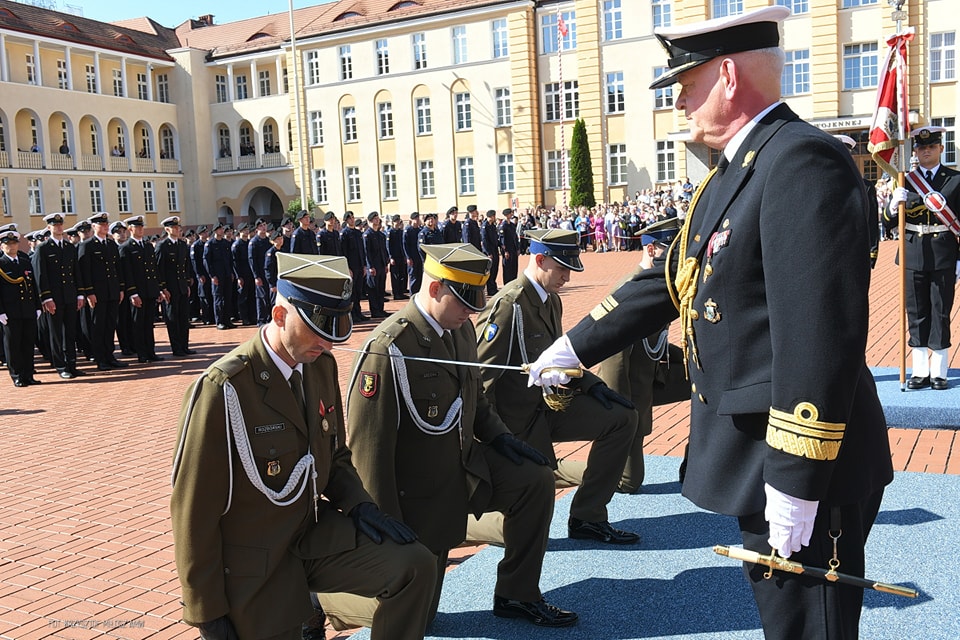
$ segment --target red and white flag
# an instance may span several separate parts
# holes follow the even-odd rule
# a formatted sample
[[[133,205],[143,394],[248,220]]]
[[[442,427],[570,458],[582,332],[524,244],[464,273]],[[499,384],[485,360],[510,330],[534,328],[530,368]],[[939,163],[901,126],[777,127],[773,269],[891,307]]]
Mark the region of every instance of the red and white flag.
[[[558,23],[557,23],[559,35],[564,38],[568,35],[568,29],[564,19],[561,14],[558,17]]]
[[[907,43],[914,38],[914,30],[911,26],[887,38],[888,52],[883,68],[883,75],[877,92],[877,104],[874,117],[869,133],[869,142],[868,149],[879,166],[889,175],[896,175],[901,171],[899,153],[902,142],[906,139],[908,123],[907,88]]]

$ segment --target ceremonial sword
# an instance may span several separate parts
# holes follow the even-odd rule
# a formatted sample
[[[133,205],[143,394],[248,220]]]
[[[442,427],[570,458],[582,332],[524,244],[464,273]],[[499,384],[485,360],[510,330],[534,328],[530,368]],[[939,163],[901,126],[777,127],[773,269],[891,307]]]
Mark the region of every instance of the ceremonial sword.
[[[712,548],[715,553],[745,562],[766,566],[770,569],[796,574],[808,575],[831,582],[838,582],[853,586],[911,598],[918,598],[918,591],[914,589],[900,585],[878,582],[839,572],[832,569],[828,570],[822,568],[806,566],[800,563],[778,556],[774,551],[769,555],[762,555],[757,552],[737,547],[732,547],[721,545],[717,545]],[[770,577],[769,571],[764,577]]]

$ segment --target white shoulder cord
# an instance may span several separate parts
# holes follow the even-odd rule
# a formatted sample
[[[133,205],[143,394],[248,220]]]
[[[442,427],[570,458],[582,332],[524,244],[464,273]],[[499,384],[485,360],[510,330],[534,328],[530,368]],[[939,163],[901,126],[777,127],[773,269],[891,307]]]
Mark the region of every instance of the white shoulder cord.
[[[515,302],[513,305],[513,322],[510,330],[516,332],[521,358],[521,362],[525,363],[530,361],[527,356],[527,351],[526,351],[523,327],[523,313],[520,304]],[[510,355],[509,352],[507,362],[509,362]],[[512,335],[511,337],[511,348],[512,346]]]
[[[238,454],[247,477],[253,486],[276,506],[288,506],[299,500],[307,485],[307,473],[309,469],[313,487],[314,503],[318,498],[316,484],[317,474],[314,456],[309,452],[301,457],[294,468],[285,486],[279,492],[271,489],[264,484],[256,466],[246,429],[238,394],[233,386],[228,381],[224,383],[224,392],[226,413],[227,443],[229,466],[230,488],[228,494],[228,502],[223,514],[229,511],[232,498],[233,482],[232,457],[230,452],[231,434],[235,441]],[[296,490],[294,497],[288,497]]]
[[[436,426],[429,424],[421,418],[412,400],[406,366],[402,353],[395,344],[390,344],[389,350],[395,383],[400,391],[412,420],[421,431],[428,435],[444,435],[456,427],[461,429],[461,447],[462,445],[462,427],[461,423],[462,409],[462,394],[458,394],[458,396],[451,405],[442,423]]]
[[[642,340],[647,356],[652,360],[659,361],[665,356],[667,346],[668,328],[661,331],[655,347],[651,347],[648,341],[648,338],[643,338]]]

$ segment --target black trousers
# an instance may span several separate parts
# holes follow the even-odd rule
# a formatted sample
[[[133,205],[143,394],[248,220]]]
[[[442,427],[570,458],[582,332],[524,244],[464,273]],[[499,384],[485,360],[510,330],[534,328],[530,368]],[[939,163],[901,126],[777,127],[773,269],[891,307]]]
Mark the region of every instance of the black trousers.
[[[763,577],[767,567],[745,564],[744,572],[753,589],[766,640],[852,640],[859,637],[859,624],[863,599],[863,589],[810,577],[777,572],[768,580]],[[863,577],[865,572],[864,545],[879,510],[883,494],[883,488],[858,503],[839,507],[840,536],[837,541],[840,572]],[[833,541],[830,537],[832,509],[821,503],[815,522],[810,545],[791,555],[790,559],[810,566],[829,568],[828,562],[833,556]],[[768,524],[761,512],[738,518],[744,547],[766,555],[770,553]]]
[[[951,345],[950,318],[955,297],[956,277],[953,269],[934,271],[907,271],[906,301],[909,329],[909,347],[927,347],[934,350],[948,349]]]
[[[408,264],[407,269],[409,291],[411,295],[418,293],[421,287],[422,282],[423,266],[422,262],[418,262],[414,261],[412,264]]]
[[[94,360],[99,364],[106,364],[116,359],[114,355],[114,335],[116,331],[120,304],[118,300],[110,300],[98,299],[95,307],[90,310],[90,316],[87,329],[87,335]]]
[[[497,279],[500,267],[499,262],[499,256],[495,254],[496,255],[488,256],[491,260],[490,273],[486,285],[487,293],[488,297],[494,295],[498,290],[497,283]]]
[[[407,271],[405,261],[395,263],[389,267],[391,279],[391,288],[392,294],[395,299],[406,294],[407,290]]]
[[[256,317],[256,300],[255,285],[252,277],[247,277],[242,280],[242,285],[238,283],[236,300],[237,312],[240,321],[245,325],[254,324]]]
[[[502,270],[503,284],[505,285],[517,278],[518,272],[518,256],[516,253],[512,253],[509,258],[504,257],[502,263]]]
[[[117,340],[121,349],[124,354],[128,354],[135,351],[132,323],[132,304],[130,304],[129,297],[127,295],[119,304],[117,316],[116,332]]]
[[[385,295],[387,272],[388,266],[378,268],[375,276],[368,276],[367,281],[368,286],[367,291],[369,306],[371,313],[381,314],[384,313]]]
[[[176,354],[183,354],[189,347],[190,311],[190,300],[187,295],[174,291],[170,291],[170,301],[163,304],[164,320],[172,352]]]
[[[75,301],[68,300],[62,304],[57,304],[55,313],[51,315],[45,312],[41,317],[46,317],[49,335],[49,348],[51,363],[58,372],[71,371],[76,369],[77,350],[76,345],[77,339],[78,313]]]
[[[34,358],[34,352],[37,329],[36,317],[26,318],[8,318],[7,324],[3,328],[3,341],[8,370],[14,381],[32,379],[35,371]]]
[[[272,309],[270,288],[268,284],[264,284],[256,287],[256,314],[257,324],[260,325],[269,323],[271,319],[271,309]]]
[[[133,343],[133,349],[141,359],[155,356],[155,349],[154,324],[156,309],[156,301],[152,299],[141,299],[141,307],[130,305],[131,317],[131,325],[130,329]]]
[[[213,316],[216,325],[225,325],[231,323],[229,298],[231,286],[229,278],[218,278],[219,284],[212,284]]]

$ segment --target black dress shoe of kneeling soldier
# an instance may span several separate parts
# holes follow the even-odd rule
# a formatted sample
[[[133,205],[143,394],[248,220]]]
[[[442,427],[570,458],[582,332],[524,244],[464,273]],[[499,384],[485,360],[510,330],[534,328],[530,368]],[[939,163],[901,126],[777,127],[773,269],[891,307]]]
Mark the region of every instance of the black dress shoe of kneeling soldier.
[[[563,627],[575,624],[578,620],[578,615],[570,611],[566,611],[548,603],[544,599],[534,602],[525,602],[495,596],[493,612],[495,616],[505,618],[523,618],[538,626],[553,627]]]
[[[931,381],[931,388],[935,390],[945,390],[949,388],[949,384],[946,378],[933,377]]]
[[[568,521],[568,536],[573,539],[584,539],[613,544],[634,544],[640,541],[639,535],[614,528],[607,521],[597,522],[587,522],[570,517]]]
[[[931,383],[930,376],[922,377],[916,376],[912,376],[907,382],[907,388],[913,390],[920,389],[928,387]]]

